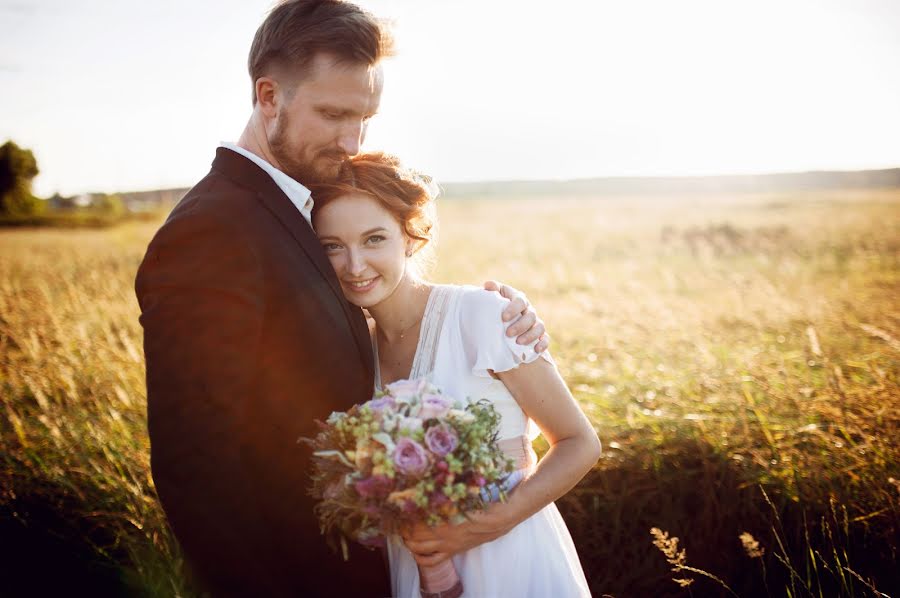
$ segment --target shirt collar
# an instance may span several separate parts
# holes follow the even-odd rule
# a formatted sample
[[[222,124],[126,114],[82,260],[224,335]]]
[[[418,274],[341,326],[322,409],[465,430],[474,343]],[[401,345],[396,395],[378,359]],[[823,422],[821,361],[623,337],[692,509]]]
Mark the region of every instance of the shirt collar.
[[[221,142],[220,146],[240,154],[253,162],[267,173],[295,206],[307,222],[312,226],[311,219],[311,213],[314,203],[309,189],[272,165],[268,161],[249,151],[230,142]]]

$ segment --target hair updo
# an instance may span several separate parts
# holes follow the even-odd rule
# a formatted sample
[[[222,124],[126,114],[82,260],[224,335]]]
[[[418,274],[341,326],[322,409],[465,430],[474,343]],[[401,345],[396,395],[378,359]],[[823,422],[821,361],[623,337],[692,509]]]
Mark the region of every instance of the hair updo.
[[[337,198],[352,194],[361,194],[373,198],[394,217],[408,237],[415,242],[414,253],[418,254],[421,249],[435,241],[437,225],[434,202],[438,194],[438,187],[429,176],[404,167],[397,157],[383,152],[361,153],[349,159],[342,168],[336,180],[326,183],[318,183],[310,186],[314,203],[313,214]]]

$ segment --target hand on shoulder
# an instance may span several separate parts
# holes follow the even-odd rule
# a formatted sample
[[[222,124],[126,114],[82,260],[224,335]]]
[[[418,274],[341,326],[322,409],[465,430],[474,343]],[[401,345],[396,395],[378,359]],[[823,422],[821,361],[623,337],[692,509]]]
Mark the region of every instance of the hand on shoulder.
[[[508,301],[502,312],[503,322],[512,321],[513,323],[505,332],[511,337],[515,337],[518,344],[530,345],[538,341],[534,348],[538,354],[549,349],[550,340],[543,323],[529,302],[525,294],[517,289],[493,280],[484,283],[484,290],[497,292]]]

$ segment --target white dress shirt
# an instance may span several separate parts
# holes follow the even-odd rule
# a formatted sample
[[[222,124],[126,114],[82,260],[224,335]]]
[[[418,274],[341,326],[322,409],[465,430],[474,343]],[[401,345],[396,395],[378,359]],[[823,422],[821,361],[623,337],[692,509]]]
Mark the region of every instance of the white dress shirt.
[[[312,228],[311,213],[314,203],[309,189],[272,165],[264,159],[243,148],[229,142],[221,142],[219,146],[235,152],[252,161],[265,171],[296,207]]]

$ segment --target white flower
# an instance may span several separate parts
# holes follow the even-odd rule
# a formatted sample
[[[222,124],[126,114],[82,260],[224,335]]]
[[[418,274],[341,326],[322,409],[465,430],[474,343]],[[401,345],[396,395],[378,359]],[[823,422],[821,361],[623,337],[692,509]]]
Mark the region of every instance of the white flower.
[[[372,439],[377,442],[384,446],[386,450],[390,452],[394,450],[395,444],[389,434],[382,432],[380,432],[372,435]]]
[[[393,413],[384,414],[381,424],[381,428],[386,432],[390,433],[394,431],[398,425],[399,419],[403,416]]]
[[[404,417],[399,420],[398,425],[398,429],[402,431],[406,431],[412,433],[422,429],[423,427],[423,423],[422,419],[415,417]]]
[[[461,409],[450,409],[447,414],[448,417],[459,421],[465,423],[470,423],[475,421],[475,416],[469,412]]]

